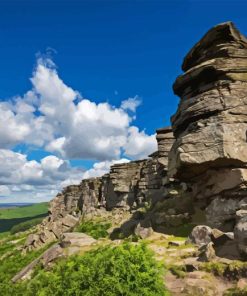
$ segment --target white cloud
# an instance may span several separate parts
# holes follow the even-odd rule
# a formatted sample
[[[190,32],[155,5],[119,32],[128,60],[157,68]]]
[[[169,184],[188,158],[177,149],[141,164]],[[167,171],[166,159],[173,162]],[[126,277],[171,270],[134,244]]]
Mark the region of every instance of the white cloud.
[[[149,135],[132,125],[135,115],[136,109],[141,102],[138,96],[124,100],[118,108],[106,102],[96,103],[82,97],[79,92],[66,85],[59,76],[52,61],[48,59],[39,59],[31,79],[33,87],[22,97],[18,96],[8,101],[0,101],[0,186],[7,186],[11,193],[22,194],[29,192],[29,196],[38,196],[44,198],[59,187],[58,183],[64,185],[80,181],[82,177],[98,176],[108,171],[110,165],[115,161],[126,157],[135,158],[143,158],[156,149],[155,135]],[[34,160],[28,162],[27,157],[28,156],[8,150],[19,144],[24,144],[29,148],[38,147],[54,154],[43,159],[39,162]],[[67,159],[88,159],[99,161],[93,167],[83,174],[79,169],[71,168]]]
[[[138,96],[124,100],[119,108],[117,108],[105,102],[97,104],[95,102],[82,98],[78,91],[74,90],[68,86],[59,78],[58,74],[51,61],[39,59],[31,81],[33,85],[33,89],[27,92],[23,98],[19,97],[15,98],[10,102],[4,102],[0,103],[0,148],[10,148],[20,143],[30,144],[44,148],[50,152],[57,153],[64,158],[73,159],[77,158],[84,159],[105,160],[120,159],[123,147],[125,147],[128,136],[128,130],[131,126],[131,123],[135,115],[129,116],[128,110],[135,112],[140,103]],[[138,137],[142,137],[146,135],[143,130]],[[128,156],[133,156],[129,152]]]
[[[136,108],[141,104],[141,101],[139,97],[137,96],[133,97],[135,98],[129,98],[126,100],[122,101],[121,106],[121,108],[125,110],[129,110],[133,112],[136,112]]]
[[[62,189],[62,183],[68,179],[78,180],[78,183],[82,178],[83,174],[83,170],[81,169],[71,167],[68,161],[62,160],[55,156],[51,155],[44,158],[39,162],[34,160],[28,161],[26,155],[8,150],[4,149],[0,149],[0,164],[1,162],[0,171],[0,196],[13,194],[12,196],[20,195],[20,193],[29,195],[33,194],[34,196],[41,192],[46,192],[46,198],[50,199],[53,193]]]
[[[92,168],[83,173],[83,179],[85,179],[93,177],[99,177],[109,172],[110,168],[113,164],[121,163],[125,163],[129,162],[129,160],[124,158],[123,159],[110,161],[106,161],[95,163]]]
[[[129,133],[126,145],[125,146],[125,154],[133,158],[134,159],[141,159],[146,157],[153,152],[157,151],[157,145],[155,137],[155,135],[148,135],[143,131],[140,132],[138,128],[133,126],[129,128]]]

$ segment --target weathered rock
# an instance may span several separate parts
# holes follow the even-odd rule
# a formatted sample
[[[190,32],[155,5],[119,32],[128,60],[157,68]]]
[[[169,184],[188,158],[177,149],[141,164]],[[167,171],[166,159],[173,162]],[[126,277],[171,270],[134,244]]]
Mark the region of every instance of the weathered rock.
[[[70,233],[64,233],[60,244],[63,248],[71,246],[78,247],[82,247],[91,245],[96,242],[96,240],[90,236],[83,233],[74,232]]]
[[[26,266],[12,278],[12,282],[14,282],[14,283],[20,280],[28,279],[33,271],[35,267],[38,263],[42,263],[44,265],[42,266],[47,266],[49,263],[53,261],[59,257],[63,256],[63,251],[61,247],[57,244],[52,246],[41,255]]]
[[[139,238],[144,239],[152,235],[153,231],[152,227],[145,227],[141,226],[140,222],[136,227],[134,232],[136,236],[141,237]]]
[[[72,185],[67,187],[52,200],[50,204],[50,215],[41,225],[37,234],[28,238],[26,242],[26,250],[40,247],[47,243],[55,240],[61,238],[63,233],[71,231],[78,222],[81,215],[87,215],[92,217],[98,214],[101,209],[112,210],[116,208],[122,208],[126,211],[145,206],[150,203],[155,203],[170,194],[168,189],[170,185],[164,185],[164,179],[166,175],[168,159],[168,153],[174,140],[171,128],[166,128],[157,130],[158,151],[154,153],[147,159],[125,163],[116,164],[112,166],[109,173],[101,177],[83,180],[79,185]],[[134,229],[131,221],[129,225],[126,229]],[[167,180],[165,184],[170,184],[172,181]]]
[[[201,246],[209,244],[211,241],[212,229],[209,227],[205,225],[201,225],[194,227],[187,241],[189,243],[195,244],[199,246]]]
[[[221,244],[215,245],[214,244],[215,253],[218,257],[225,258],[232,260],[240,260],[241,258],[241,257],[236,240],[228,240]]]
[[[206,224],[227,231],[232,231],[239,216],[243,216],[245,212],[238,212],[237,218],[235,212],[241,209],[241,204],[246,204],[247,176],[247,143],[246,138],[247,118],[247,40],[230,21],[216,26],[207,32],[203,38],[193,47],[184,59],[183,68],[184,73],[176,79],[173,87],[174,91],[181,99],[176,113],[171,119],[173,132],[175,136],[175,141],[169,154],[168,169],[168,177],[174,177],[182,181],[188,182],[192,189],[191,194],[194,201],[205,200],[206,214]]]
[[[200,249],[201,253],[199,255],[199,259],[197,260],[205,262],[209,262],[215,259],[216,257],[215,250],[212,242],[207,243],[209,244],[203,245]]]
[[[241,253],[243,253],[246,257],[247,253],[247,216],[242,217],[244,218],[239,219],[239,220],[236,225],[234,229],[234,236],[236,240],[238,247]]]
[[[245,204],[247,200],[247,198],[242,199],[236,198],[229,198],[215,197],[206,209],[206,215],[208,223],[210,226],[218,228],[223,230],[224,231],[232,231],[234,227],[236,220],[236,211],[240,209],[241,208],[241,204]]]

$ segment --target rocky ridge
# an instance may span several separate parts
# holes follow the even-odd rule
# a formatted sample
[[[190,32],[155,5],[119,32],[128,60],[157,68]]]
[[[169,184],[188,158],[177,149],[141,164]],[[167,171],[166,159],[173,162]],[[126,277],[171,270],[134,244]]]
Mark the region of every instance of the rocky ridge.
[[[60,238],[64,233],[72,230],[82,217],[87,216],[93,216],[107,210],[120,209],[123,211],[134,211],[142,207],[162,201],[169,191],[170,183],[167,177],[168,155],[174,140],[170,127],[157,130],[158,151],[154,153],[147,159],[118,164],[111,166],[110,172],[102,177],[86,179],[82,181],[79,185],[72,185],[67,187],[52,200],[50,204],[49,215],[40,226],[37,233],[29,236],[26,242],[25,250],[29,250],[41,247],[46,244]]]
[[[62,237],[63,233],[71,231],[82,217],[98,215],[103,212],[116,210],[129,212],[132,216],[129,222],[125,224],[119,229],[127,234],[126,227],[144,236],[151,232],[142,229],[152,229],[159,232],[169,233],[188,224],[192,226],[203,224],[208,231],[201,258],[207,260],[212,255],[225,257],[234,250],[237,258],[247,256],[247,142],[246,138],[247,124],[247,41],[230,21],[216,26],[207,32],[204,36],[187,54],[182,65],[183,74],[176,79],[173,87],[174,93],[181,98],[177,111],[171,118],[172,127],[157,130],[158,150],[150,155],[148,159],[113,165],[109,173],[101,177],[84,180],[78,185],[68,186],[51,201],[49,217],[40,225],[37,233],[29,236],[25,246],[26,251],[36,248]],[[197,243],[196,236],[201,236],[202,232],[196,229],[192,233],[192,242]],[[219,246],[224,245],[223,251]]]

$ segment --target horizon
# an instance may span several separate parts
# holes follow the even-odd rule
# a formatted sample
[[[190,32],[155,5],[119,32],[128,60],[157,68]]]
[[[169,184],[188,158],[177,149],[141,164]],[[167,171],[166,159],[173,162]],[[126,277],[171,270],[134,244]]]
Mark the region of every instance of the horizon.
[[[145,158],[156,149],[155,130],[170,124],[170,116],[175,113],[179,99],[173,94],[172,85],[178,75],[182,73],[181,67],[183,59],[187,53],[201,38],[208,30],[219,23],[233,21],[243,35],[247,35],[247,26],[244,12],[247,5],[244,1],[91,1],[35,1],[29,0],[13,1],[0,2],[0,30],[4,41],[0,49],[2,57],[0,99],[0,203],[36,203],[48,201],[65,186],[78,183],[81,179],[103,175],[113,163]]]

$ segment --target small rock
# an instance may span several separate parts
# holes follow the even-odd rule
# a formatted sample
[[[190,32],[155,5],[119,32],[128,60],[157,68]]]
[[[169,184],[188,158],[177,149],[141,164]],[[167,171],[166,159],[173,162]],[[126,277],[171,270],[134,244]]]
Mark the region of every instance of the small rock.
[[[144,239],[152,235],[153,231],[154,230],[150,227],[145,228],[140,225],[140,222],[135,229],[135,234],[142,239]]]
[[[168,246],[178,246],[176,247],[183,245],[184,245],[184,241],[169,241],[168,244]]]
[[[238,280],[237,284],[237,288],[242,289],[246,288],[247,286],[247,279],[246,278],[242,278]]]
[[[216,258],[215,249],[214,251],[213,243],[211,242],[206,245],[203,245],[200,249],[201,252],[199,256],[199,261],[205,262],[209,262]]]

